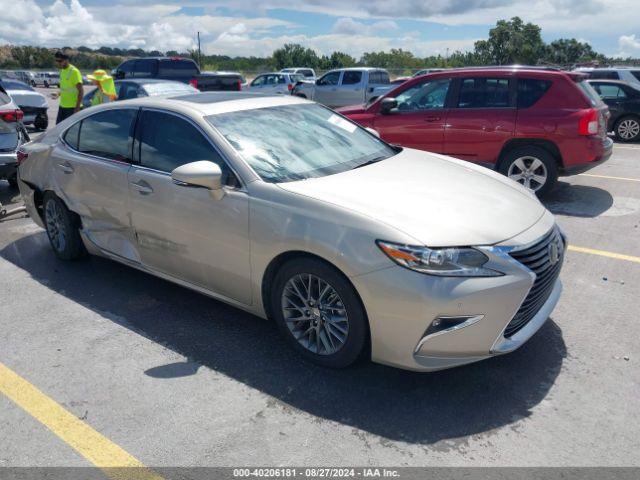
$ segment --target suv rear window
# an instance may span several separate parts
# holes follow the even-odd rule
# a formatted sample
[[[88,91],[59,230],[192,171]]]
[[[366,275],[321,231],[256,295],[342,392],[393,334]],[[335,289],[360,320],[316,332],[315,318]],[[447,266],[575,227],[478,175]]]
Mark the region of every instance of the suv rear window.
[[[640,70],[635,70],[631,71],[631,73],[637,80],[640,80]]]
[[[183,60],[163,60],[159,62],[159,76],[185,77],[192,77],[198,75],[198,70],[196,64],[190,60],[185,59]]]
[[[551,86],[552,82],[548,80],[534,79],[522,78],[518,79],[517,100],[517,108],[528,108],[535,104],[546,92]]]
[[[462,81],[459,95],[458,108],[505,108],[510,106],[509,95],[509,79],[503,78],[491,78],[479,77],[477,78],[467,78]]]
[[[590,102],[592,106],[597,107],[602,105],[603,103],[598,93],[594,89],[587,81],[583,80],[575,83],[582,91]]]
[[[593,70],[590,74],[590,78],[595,79],[612,79],[616,80],[620,78],[618,72],[614,71],[606,70]]]

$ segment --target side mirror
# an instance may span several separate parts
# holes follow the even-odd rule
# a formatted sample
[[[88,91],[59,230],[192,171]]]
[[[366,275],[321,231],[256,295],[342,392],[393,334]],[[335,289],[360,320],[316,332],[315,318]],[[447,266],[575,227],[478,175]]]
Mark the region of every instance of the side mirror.
[[[177,185],[184,186],[201,187],[210,190],[216,199],[220,199],[223,195],[222,182],[222,173],[219,165],[210,161],[196,161],[178,167],[171,172],[172,179]]]
[[[385,97],[380,102],[380,113],[384,115],[388,114],[394,109],[398,107],[398,103],[396,99],[395,98]]]

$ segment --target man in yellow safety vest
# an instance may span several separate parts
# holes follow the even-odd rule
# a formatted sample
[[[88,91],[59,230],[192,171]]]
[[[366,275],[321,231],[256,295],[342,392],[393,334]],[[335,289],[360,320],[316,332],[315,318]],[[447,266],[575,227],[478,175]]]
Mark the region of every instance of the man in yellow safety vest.
[[[55,52],[55,60],[56,64],[60,69],[60,95],[59,108],[56,123],[60,123],[64,120],[80,110],[84,92],[81,73],[76,67],[70,64],[68,55],[61,51]]]

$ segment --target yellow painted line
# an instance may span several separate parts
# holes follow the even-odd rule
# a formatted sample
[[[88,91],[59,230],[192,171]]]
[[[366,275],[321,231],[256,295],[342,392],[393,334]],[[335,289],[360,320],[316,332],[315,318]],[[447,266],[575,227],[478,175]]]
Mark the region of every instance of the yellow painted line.
[[[596,255],[610,258],[632,262],[636,263],[640,263],[640,257],[628,255],[621,254],[613,252],[582,247],[571,245],[569,245],[567,250],[582,253]]]
[[[162,478],[128,453],[61,406],[34,386],[4,365],[0,361],[0,392],[7,397],[41,423],[95,466],[103,470],[106,476],[114,480],[134,479],[139,480],[162,480]]]
[[[611,176],[592,174],[582,173],[584,174],[579,174],[579,176],[584,176],[598,178],[610,179],[621,180],[629,181],[640,182],[640,179],[624,177]]]

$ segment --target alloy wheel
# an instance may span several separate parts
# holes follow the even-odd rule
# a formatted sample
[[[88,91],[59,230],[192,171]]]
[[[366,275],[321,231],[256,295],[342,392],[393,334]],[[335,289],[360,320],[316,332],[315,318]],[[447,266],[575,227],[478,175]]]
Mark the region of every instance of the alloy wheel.
[[[299,344],[311,352],[320,355],[332,355],[339,351],[345,344],[349,331],[349,320],[345,306],[339,294],[330,284],[319,277],[311,274],[298,274],[288,280],[284,287],[281,300],[281,306],[284,319],[289,330]]]
[[[637,137],[640,133],[640,122],[634,119],[625,119],[618,124],[617,131],[617,135],[624,140],[631,140]]]
[[[45,212],[47,232],[54,248],[59,252],[64,251],[67,241],[66,228],[62,210],[56,201],[48,201],[45,208]]]
[[[516,159],[509,167],[507,176],[513,180],[516,181],[534,192],[538,191],[544,186],[548,179],[548,173],[545,164],[538,158],[531,156],[524,156]]]

